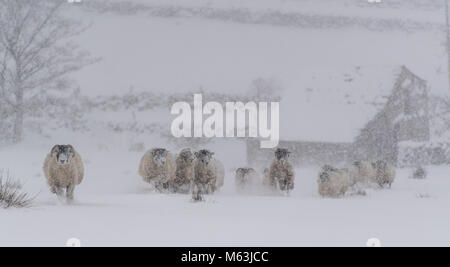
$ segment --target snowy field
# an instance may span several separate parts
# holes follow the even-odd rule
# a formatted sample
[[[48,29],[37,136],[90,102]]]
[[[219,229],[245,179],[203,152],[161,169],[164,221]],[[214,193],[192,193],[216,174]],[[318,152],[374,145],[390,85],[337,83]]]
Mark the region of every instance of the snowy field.
[[[67,129],[55,129],[43,124],[38,134],[27,126],[23,144],[0,146],[0,169],[6,170],[24,183],[24,190],[36,197],[32,207],[21,209],[0,209],[0,246],[25,245],[64,246],[69,238],[78,238],[86,246],[331,246],[365,246],[368,238],[377,238],[386,246],[450,245],[450,166],[429,166],[427,180],[409,179],[412,169],[400,169],[391,189],[367,188],[365,196],[348,194],[342,199],[321,198],[317,191],[317,166],[296,168],[295,189],[289,197],[260,190],[255,194],[244,195],[235,193],[234,170],[246,165],[247,158],[244,142],[218,140],[207,145],[224,164],[226,169],[225,186],[215,195],[207,196],[205,202],[193,203],[190,195],[156,193],[139,176],[137,171],[142,152],[129,152],[130,145],[143,142],[146,148],[165,147],[176,153],[179,149],[161,136],[138,131],[113,132],[107,126],[114,123],[159,124],[167,131],[171,122],[168,106],[162,109],[133,111],[125,109],[97,111],[87,115],[86,131],[72,132]],[[183,93],[201,90],[208,93],[246,94],[255,79],[261,78],[275,81],[281,87],[281,137],[294,139],[347,142],[375,112],[373,106],[356,105],[339,108],[344,101],[366,104],[387,96],[380,94],[381,88],[390,90],[389,80],[384,79],[383,72],[403,64],[428,83],[434,95],[447,94],[447,59],[444,46],[442,5],[440,1],[394,1],[372,8],[364,1],[346,0],[339,5],[333,0],[262,1],[256,0],[236,1],[201,0],[189,1],[134,0],[129,2],[147,7],[179,7],[181,16],[153,15],[148,12],[98,12],[92,6],[67,8],[67,14],[93,25],[75,41],[101,61],[83,69],[72,76],[83,95],[90,97],[119,95],[129,92]],[[54,144],[70,144],[81,154],[85,164],[86,174],[83,183],[76,188],[74,204],[60,203],[49,191],[42,169],[44,159]],[[291,25],[277,26],[263,20],[258,23],[240,23],[234,19],[208,18],[202,12],[191,18],[192,7],[222,10],[242,9],[260,16],[280,12],[320,16],[345,16],[356,20],[355,26],[334,28]],[[361,66],[368,70],[360,81],[361,92],[355,94],[341,87],[330,93],[336,83],[329,74],[348,74]],[[372,30],[357,25],[359,21],[376,25],[392,25],[396,29]],[[409,25],[415,25],[412,31],[400,30]],[[309,91],[310,83],[317,87],[315,92]],[[323,120],[331,118],[331,124],[322,124]]]
[[[84,245],[95,246],[137,245],[148,246],[304,246],[308,245],[329,246],[365,246],[367,239],[377,237],[383,244],[391,246],[402,245],[412,246],[421,245],[449,246],[450,242],[450,219],[448,211],[450,181],[448,177],[450,167],[434,167],[429,169],[429,177],[425,180],[409,179],[410,169],[399,170],[397,178],[391,189],[380,190],[375,187],[367,190],[367,196],[349,195],[341,199],[323,199],[317,193],[317,168],[296,168],[296,187],[290,196],[273,195],[261,192],[253,195],[240,195],[236,193],[231,168],[227,168],[225,186],[218,194],[207,197],[205,202],[193,203],[190,195],[152,193],[150,186],[141,181],[137,173],[137,165],[142,153],[130,152],[117,146],[103,151],[96,148],[80,145],[78,149],[85,159],[86,169],[86,179],[76,190],[76,202],[71,205],[62,204],[49,191],[42,173],[42,162],[49,149],[26,146],[5,149],[0,152],[0,162],[25,183],[25,190],[37,196],[33,208],[0,210],[1,223],[0,232],[0,245],[37,245],[64,246],[69,238],[78,237]]]

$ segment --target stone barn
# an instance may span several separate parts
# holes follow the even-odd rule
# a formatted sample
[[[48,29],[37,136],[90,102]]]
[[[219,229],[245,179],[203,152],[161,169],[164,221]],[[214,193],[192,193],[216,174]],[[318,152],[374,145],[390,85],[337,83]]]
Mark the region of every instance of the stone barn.
[[[338,165],[360,159],[369,160],[383,159],[397,165],[399,150],[399,143],[407,141],[420,142],[426,142],[430,140],[430,133],[428,101],[428,88],[426,82],[405,67],[405,66],[388,68],[358,67],[347,69],[332,70],[306,71],[301,74],[298,83],[303,86],[296,91],[290,92],[281,102],[280,125],[280,132],[281,140],[279,146],[289,148],[292,152],[292,160],[297,165],[316,165],[329,164]],[[258,140],[247,139],[247,156],[249,164],[255,166],[267,166],[273,157],[273,149],[260,149]],[[292,114],[293,109],[296,113]]]

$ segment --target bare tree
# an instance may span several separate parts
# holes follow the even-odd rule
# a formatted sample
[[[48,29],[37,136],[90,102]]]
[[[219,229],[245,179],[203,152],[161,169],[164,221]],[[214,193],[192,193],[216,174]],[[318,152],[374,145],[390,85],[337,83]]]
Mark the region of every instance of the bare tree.
[[[68,6],[67,1],[61,0],[0,0],[0,105],[7,105],[11,111],[13,118],[13,140],[16,144],[23,139],[24,119],[33,112],[27,108],[36,105],[36,99],[54,99],[53,93],[70,89],[69,74],[94,61],[87,52],[81,50],[71,39],[85,30],[85,26],[79,21],[69,18],[63,14],[64,8]]]

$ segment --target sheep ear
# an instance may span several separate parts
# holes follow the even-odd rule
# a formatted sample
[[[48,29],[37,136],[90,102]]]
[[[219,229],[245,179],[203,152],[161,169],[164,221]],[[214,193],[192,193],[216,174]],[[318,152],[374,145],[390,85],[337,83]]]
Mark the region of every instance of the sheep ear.
[[[55,145],[51,150],[51,153],[53,153],[57,151],[58,148],[59,150],[59,145]]]
[[[73,146],[71,145],[67,145],[69,149],[71,154],[74,155],[75,155],[75,151]]]

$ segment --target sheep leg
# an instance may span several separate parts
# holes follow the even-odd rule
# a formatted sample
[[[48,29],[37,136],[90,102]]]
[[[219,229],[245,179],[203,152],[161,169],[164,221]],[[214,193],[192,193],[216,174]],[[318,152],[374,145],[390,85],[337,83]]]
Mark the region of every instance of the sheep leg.
[[[206,194],[206,189],[204,185],[205,184],[199,183],[197,185],[197,192],[202,195],[205,194]]]
[[[215,184],[211,184],[210,187],[210,191],[209,189],[211,195],[213,193],[216,191],[216,185]]]
[[[74,197],[74,192],[75,186],[71,184],[66,188],[66,197],[69,202],[73,201]]]
[[[277,184],[277,178],[275,177],[271,177],[270,180],[270,185],[273,187],[277,187],[278,182]]]
[[[55,194],[56,194],[59,201],[62,201],[63,199],[64,192],[62,188],[58,186],[53,186],[55,187],[52,187],[51,191]]]
[[[55,186],[54,189],[51,190],[55,192],[54,193],[59,197],[62,197],[64,192],[63,193],[63,189],[61,187],[57,186]]]
[[[193,201],[203,201],[203,197],[202,194],[203,194],[200,188],[200,184],[199,186],[198,184],[194,186],[192,193],[193,194],[192,197]]]
[[[279,184],[280,190],[285,192],[286,190],[287,192],[287,180],[285,179],[279,179]]]
[[[211,194],[211,188],[210,184],[206,183],[208,184],[201,184],[201,191],[200,189],[201,194]]]
[[[54,194],[57,194],[57,187],[56,186],[52,186],[50,189],[50,192]]]

